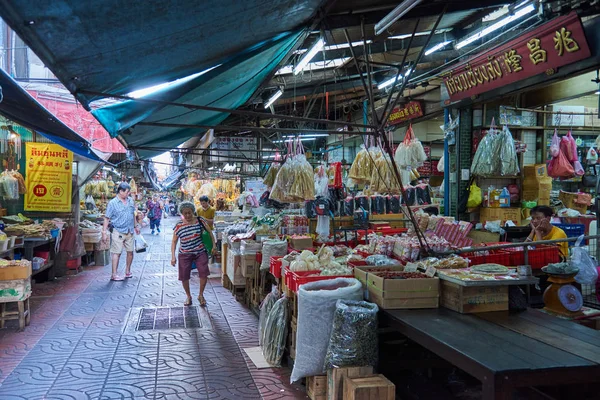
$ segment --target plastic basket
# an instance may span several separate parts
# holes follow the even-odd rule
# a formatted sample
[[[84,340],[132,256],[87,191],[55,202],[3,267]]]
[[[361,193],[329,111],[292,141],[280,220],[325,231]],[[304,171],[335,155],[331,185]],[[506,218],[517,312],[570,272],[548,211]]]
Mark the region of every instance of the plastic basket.
[[[506,244],[511,244],[508,242],[491,242],[481,246],[483,248],[476,252],[471,252],[459,254],[463,257],[469,259],[469,266],[479,265],[489,263],[493,263],[506,266],[510,266],[514,264],[512,264],[511,253],[506,249],[498,249],[486,250],[485,247],[490,246]]]
[[[337,278],[353,278],[353,275],[337,276],[325,276],[317,275],[319,271],[292,271],[288,268],[286,268],[285,277],[286,275],[286,285],[293,292],[297,293],[300,286],[307,283],[312,282],[325,280]]]
[[[551,263],[556,263],[560,262],[560,254],[557,246],[545,245],[538,245],[533,249],[528,250],[528,265],[530,265],[532,269],[539,269]],[[523,247],[518,249],[513,249],[510,251],[511,257],[511,263],[516,266],[521,265],[525,265],[525,260]]]
[[[59,234],[60,230],[58,229],[54,229],[50,230],[51,239],[52,238],[57,238]]]
[[[270,266],[269,270],[272,275],[276,278],[278,278],[278,279],[282,277],[282,257],[280,256],[274,256],[270,258]]]
[[[563,230],[568,238],[578,237],[585,234],[586,226],[583,224],[551,224],[554,226]],[[573,240],[572,242],[568,242],[569,246],[574,246],[575,242]],[[584,239],[581,244],[585,246],[586,242]]]
[[[45,264],[45,260],[42,258],[38,257],[34,257],[32,260],[32,270],[38,270]]]

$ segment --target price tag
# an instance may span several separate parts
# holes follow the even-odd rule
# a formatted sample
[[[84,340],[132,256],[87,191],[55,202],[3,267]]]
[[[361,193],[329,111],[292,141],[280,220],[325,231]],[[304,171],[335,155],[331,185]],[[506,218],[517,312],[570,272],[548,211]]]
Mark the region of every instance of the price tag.
[[[417,272],[418,266],[416,263],[409,263],[411,262],[407,263],[404,269],[404,272]]]
[[[435,276],[436,272],[437,271],[435,267],[431,266],[430,266],[426,269],[425,273],[427,276],[431,278]]]

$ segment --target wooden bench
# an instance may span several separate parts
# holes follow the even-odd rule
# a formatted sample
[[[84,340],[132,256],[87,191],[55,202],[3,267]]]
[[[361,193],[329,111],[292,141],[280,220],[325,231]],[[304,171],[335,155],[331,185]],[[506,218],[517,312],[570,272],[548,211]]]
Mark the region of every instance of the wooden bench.
[[[460,314],[444,308],[420,310],[382,310],[381,315],[382,323],[390,325],[415,342],[483,382],[483,400],[512,399],[513,389],[521,387],[546,386],[600,382],[600,331],[596,331],[567,320],[560,319],[532,309],[516,314],[505,312],[496,312],[477,314]]]

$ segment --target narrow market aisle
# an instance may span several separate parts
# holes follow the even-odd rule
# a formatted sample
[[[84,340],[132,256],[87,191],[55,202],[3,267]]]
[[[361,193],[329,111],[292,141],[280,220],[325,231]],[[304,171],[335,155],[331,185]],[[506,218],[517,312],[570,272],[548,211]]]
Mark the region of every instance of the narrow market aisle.
[[[163,233],[152,237],[146,228],[144,233],[149,245],[148,252],[135,255],[132,271],[135,277],[121,282],[110,282],[110,266],[87,267],[79,274],[60,278],[53,282],[34,285],[31,325],[19,333],[13,323],[0,330],[0,398],[4,400],[17,399],[233,399],[307,399],[303,388],[289,384],[289,368],[256,369],[243,349],[257,346],[258,318],[220,285],[220,278],[210,279],[206,291],[207,309],[200,308],[196,299],[199,282],[196,274],[191,275],[195,308],[186,309],[181,318],[185,296],[177,277],[177,270],[170,265],[170,244],[176,217],[163,220]],[[148,324],[148,320],[156,320],[155,325]]]

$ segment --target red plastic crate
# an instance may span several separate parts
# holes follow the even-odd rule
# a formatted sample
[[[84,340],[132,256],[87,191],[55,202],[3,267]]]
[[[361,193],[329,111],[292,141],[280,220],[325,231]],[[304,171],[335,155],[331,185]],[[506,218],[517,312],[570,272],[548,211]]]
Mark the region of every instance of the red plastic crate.
[[[532,269],[539,269],[551,263],[556,263],[560,262],[560,254],[557,246],[547,245],[538,245],[533,249],[528,250],[528,263]],[[510,250],[512,266],[525,265],[525,260],[523,248]]]
[[[319,281],[337,278],[353,278],[353,275],[339,276],[324,276],[316,275],[319,271],[292,271],[286,268],[286,284],[289,289],[297,293],[300,286],[301,285],[311,282]]]
[[[276,278],[281,278],[282,274],[282,268],[281,270],[282,262],[282,256],[274,256],[270,258],[270,273]]]
[[[66,265],[67,268],[70,269],[77,269],[82,266],[81,265],[82,262],[81,257],[80,257],[69,260],[67,260]]]
[[[473,266],[478,265],[489,263],[493,263],[506,266],[511,266],[512,259],[511,258],[511,253],[499,250],[498,250],[491,254],[478,256],[466,256],[470,260],[469,266]]]

